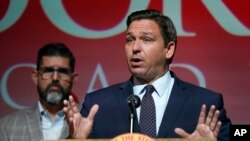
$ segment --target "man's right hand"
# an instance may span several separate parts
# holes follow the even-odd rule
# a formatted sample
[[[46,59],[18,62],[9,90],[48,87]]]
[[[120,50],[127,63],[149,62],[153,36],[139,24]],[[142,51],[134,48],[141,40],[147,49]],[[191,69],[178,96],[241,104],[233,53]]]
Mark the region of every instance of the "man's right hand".
[[[69,129],[70,137],[76,139],[85,139],[90,135],[92,128],[95,116],[98,111],[99,107],[97,104],[93,105],[87,118],[83,117],[82,116],[79,111],[77,107],[77,105],[72,96],[70,95],[69,97],[69,101],[65,100],[64,101],[64,106],[63,110],[64,112],[69,125]]]

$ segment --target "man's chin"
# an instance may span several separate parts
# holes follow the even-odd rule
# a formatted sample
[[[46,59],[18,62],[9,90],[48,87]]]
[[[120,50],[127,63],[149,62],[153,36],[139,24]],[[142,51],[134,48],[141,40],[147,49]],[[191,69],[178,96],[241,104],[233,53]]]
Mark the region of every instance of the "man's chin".
[[[60,101],[47,101],[47,103],[54,106],[59,105],[63,103],[62,100]]]
[[[132,74],[134,76],[137,78],[141,78],[142,79],[147,77],[147,75],[145,75],[145,72],[139,71],[133,71]]]
[[[52,92],[53,93],[49,93],[46,98],[47,103],[51,104],[52,105],[57,105],[62,103],[63,101],[63,94],[62,93]]]

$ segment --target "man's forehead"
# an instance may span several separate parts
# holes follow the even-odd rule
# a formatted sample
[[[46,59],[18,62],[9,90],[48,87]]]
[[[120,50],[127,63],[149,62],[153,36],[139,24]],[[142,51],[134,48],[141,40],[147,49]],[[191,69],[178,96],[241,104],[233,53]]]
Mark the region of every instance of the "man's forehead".
[[[155,21],[151,20],[136,20],[138,21],[133,21],[128,28],[127,33],[127,35],[132,34],[134,32],[140,32],[140,33],[145,35],[148,34],[153,34],[160,31],[158,24]]]
[[[41,65],[56,66],[69,66],[69,58],[60,56],[43,56],[41,61]]]

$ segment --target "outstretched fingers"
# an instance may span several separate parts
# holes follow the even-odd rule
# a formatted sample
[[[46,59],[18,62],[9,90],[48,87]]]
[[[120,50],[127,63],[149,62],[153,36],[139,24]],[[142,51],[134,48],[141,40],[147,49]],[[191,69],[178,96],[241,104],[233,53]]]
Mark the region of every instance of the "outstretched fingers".
[[[206,106],[207,105],[203,104],[201,110],[198,122],[198,124],[204,124],[206,120]]]
[[[175,128],[175,133],[184,138],[195,139],[207,138],[210,139],[216,139],[219,133],[221,126],[222,123],[219,120],[218,122],[220,112],[218,111],[220,110],[216,110],[216,108],[213,104],[210,108],[208,114],[206,114],[206,106],[204,103],[201,108],[200,114],[199,117],[197,126],[195,131],[191,134],[187,133],[187,132],[180,128]]]
[[[218,122],[218,120],[220,112],[219,110],[215,110],[214,108],[214,113],[210,124],[209,125],[211,130],[214,131],[216,129]]]
[[[209,126],[210,125],[214,115],[215,111],[215,106],[213,105],[211,106],[206,119],[205,124]]]
[[[99,109],[99,105],[95,104],[96,105],[93,105],[87,118],[92,121],[93,121],[95,116]]]
[[[189,134],[182,129],[180,128],[175,128],[175,133],[179,135],[180,137],[185,138],[189,138],[190,136],[190,134]]]
[[[67,100],[62,101],[64,102],[64,106],[63,110],[66,116],[66,119],[70,122],[72,122],[73,118],[75,113],[79,113],[79,111],[77,107],[77,105],[72,96],[70,94],[68,102]]]
[[[211,106],[207,115],[206,117],[206,105],[202,105],[201,111],[200,113],[199,120],[198,122],[200,126],[198,127],[201,127],[206,130],[198,130],[201,131],[207,131],[202,134],[204,134],[208,135],[210,131],[210,133],[212,133],[215,138],[217,137],[221,127],[221,123],[222,122],[218,121],[220,113],[220,111],[215,109],[217,108],[213,105]]]
[[[216,125],[215,130],[214,128],[214,132],[213,132],[215,137],[218,137],[222,123],[220,120]]]

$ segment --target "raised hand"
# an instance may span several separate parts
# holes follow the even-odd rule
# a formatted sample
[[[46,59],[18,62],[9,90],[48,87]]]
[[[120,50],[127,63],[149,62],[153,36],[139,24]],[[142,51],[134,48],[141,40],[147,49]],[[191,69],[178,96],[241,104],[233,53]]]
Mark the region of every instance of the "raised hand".
[[[92,128],[94,120],[94,118],[97,112],[98,112],[99,106],[95,104],[91,109],[89,114],[87,118],[83,117],[82,116],[79,111],[77,107],[77,105],[72,96],[69,96],[69,101],[65,100],[64,101],[64,107],[63,109],[67,120],[69,125],[69,128],[70,138],[85,139],[90,135]]]
[[[217,111],[215,107],[213,104],[210,108],[208,115],[206,117],[206,105],[202,105],[201,111],[200,114],[198,123],[195,131],[191,134],[189,134],[182,129],[180,128],[176,128],[175,130],[176,134],[177,134],[184,138],[193,139],[202,139],[200,138],[214,139],[216,140],[218,136],[219,130],[220,132],[221,124],[222,124],[218,119],[220,112],[218,109]]]

